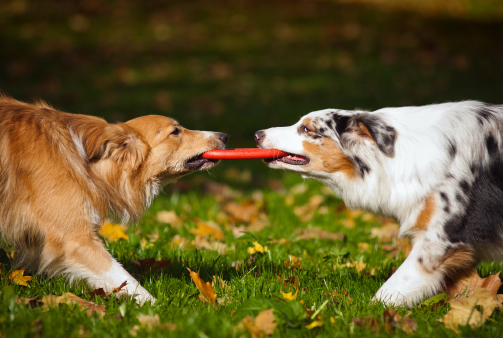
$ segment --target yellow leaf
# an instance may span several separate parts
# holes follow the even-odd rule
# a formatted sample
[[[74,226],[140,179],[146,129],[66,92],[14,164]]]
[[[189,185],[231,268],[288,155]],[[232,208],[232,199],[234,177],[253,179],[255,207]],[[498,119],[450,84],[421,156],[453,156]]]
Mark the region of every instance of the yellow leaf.
[[[254,242],[253,243],[254,247],[248,247],[247,252],[248,250],[248,253],[252,254],[252,255],[258,252],[262,253],[267,252],[268,252],[268,248],[267,246],[265,247],[260,244],[256,241]]]
[[[330,322],[333,324],[335,324],[335,318],[334,317],[330,317]]]
[[[104,237],[108,240],[112,242],[116,242],[120,239],[124,239],[128,241],[129,241],[129,238],[125,231],[126,228],[122,225],[114,224],[109,222],[105,222],[99,230],[99,234]]]
[[[319,321],[313,321],[312,323],[304,327],[306,327],[306,328],[311,330],[312,329],[316,327],[319,327],[323,325],[323,322]]]
[[[450,311],[444,316],[442,320],[447,328],[451,329],[457,333],[460,333],[459,326],[462,325],[469,325],[473,328],[480,327],[492,314],[498,304],[490,291],[482,288],[477,288],[469,298],[451,299],[453,300],[448,301],[451,307]],[[482,306],[482,312],[476,309],[476,306]]]
[[[367,263],[363,263],[363,259],[361,259],[355,266],[356,269],[358,273],[360,273],[365,270],[366,264]]]
[[[294,295],[293,292],[294,291],[287,293],[283,293],[285,292],[280,291],[282,294],[284,298],[284,299],[291,300],[295,300],[297,296],[298,292],[298,289]]]
[[[358,248],[361,253],[363,253],[367,251],[368,251],[368,250],[370,246],[368,243],[358,243]]]
[[[204,302],[215,303],[216,299],[216,293],[213,287],[210,282],[205,282],[199,277],[199,273],[198,272],[194,272],[187,268],[190,274],[190,276],[194,282],[196,286],[201,293],[201,295],[199,299]]]
[[[171,332],[177,328],[176,324],[168,323],[161,324],[160,319],[158,314],[157,314],[153,316],[147,315],[138,315],[137,318],[141,325],[136,325],[131,328],[129,332],[132,336],[137,336],[137,332],[140,328],[144,328],[148,332],[152,331],[156,327],[160,329],[167,329]]]
[[[171,245],[172,249],[173,248],[187,249],[190,245],[190,241],[187,239],[183,237],[182,237],[178,234],[177,234],[173,237]]]
[[[210,236],[220,240],[224,240],[224,235],[217,223],[211,221],[205,222],[196,221],[197,229],[191,229],[191,233],[196,235],[197,236],[210,237]]]
[[[31,280],[33,278],[30,276],[24,276],[24,273],[25,269],[21,269],[19,270],[13,271],[10,273],[8,278],[13,282],[18,285],[20,285],[27,286],[31,288],[27,281]]]

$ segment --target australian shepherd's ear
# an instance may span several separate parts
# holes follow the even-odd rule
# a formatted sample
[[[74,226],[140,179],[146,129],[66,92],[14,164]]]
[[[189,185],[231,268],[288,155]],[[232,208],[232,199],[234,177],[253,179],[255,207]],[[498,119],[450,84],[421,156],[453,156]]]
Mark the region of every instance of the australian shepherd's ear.
[[[370,140],[373,143],[384,153],[388,155],[393,154],[396,137],[396,129],[386,123],[383,119],[378,116],[370,114],[366,112],[358,113],[353,116],[347,118],[345,122],[347,123],[345,130],[346,131],[361,138]]]
[[[91,163],[103,160],[110,159],[124,168],[126,166],[130,169],[137,170],[143,162],[148,154],[149,148],[148,144],[144,141],[141,135],[131,127],[124,123],[118,124],[111,124],[97,128],[92,128],[85,131],[81,137],[84,141],[83,148],[87,161]]]

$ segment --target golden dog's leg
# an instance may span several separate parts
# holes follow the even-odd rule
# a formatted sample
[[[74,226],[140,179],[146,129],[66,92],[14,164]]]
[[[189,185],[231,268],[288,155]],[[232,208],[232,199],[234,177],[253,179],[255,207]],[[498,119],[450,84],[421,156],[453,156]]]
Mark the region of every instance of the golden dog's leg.
[[[97,235],[87,233],[83,233],[71,238],[65,238],[64,241],[58,240],[47,241],[43,251],[44,260],[50,259],[52,262],[50,269],[68,277],[71,283],[80,280],[84,280],[92,289],[102,288],[109,293],[126,281],[127,283],[122,292],[116,293],[117,297],[126,296],[133,297],[138,303],[142,304],[148,301],[155,302],[155,298],[145,289],[139,284],[137,280],[133,277],[110,255]]]

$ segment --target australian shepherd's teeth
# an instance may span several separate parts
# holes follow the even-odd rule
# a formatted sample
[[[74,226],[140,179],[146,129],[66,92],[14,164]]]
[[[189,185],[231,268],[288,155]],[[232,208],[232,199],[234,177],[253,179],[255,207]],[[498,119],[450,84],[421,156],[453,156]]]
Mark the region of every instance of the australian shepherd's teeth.
[[[179,125],[175,120],[162,116],[143,116],[124,123],[110,124],[98,117],[70,114],[56,110],[44,103],[28,104],[0,95],[0,231],[2,236],[16,248],[15,265],[35,272],[67,276],[70,281],[84,280],[93,288],[103,288],[107,293],[127,281],[124,293],[135,298],[140,303],[155,300],[107,251],[96,232],[107,216],[113,215],[125,222],[138,220],[162,186],[192,172],[213,167],[219,161],[203,159],[200,155],[206,151],[224,148],[227,136],[221,133],[188,130]]]
[[[467,101],[414,107],[386,108],[371,112],[359,110],[350,111],[327,109],[310,113],[294,125],[258,131],[254,136],[260,148],[276,148],[292,155],[267,162],[269,167],[291,171],[305,178],[313,178],[329,186],[348,206],[395,217],[401,224],[400,235],[412,237],[413,248],[407,259],[377,292],[375,298],[387,304],[405,304],[410,306],[445,289],[447,283],[451,282],[485,259],[503,259],[503,106],[487,104],[475,101]]]

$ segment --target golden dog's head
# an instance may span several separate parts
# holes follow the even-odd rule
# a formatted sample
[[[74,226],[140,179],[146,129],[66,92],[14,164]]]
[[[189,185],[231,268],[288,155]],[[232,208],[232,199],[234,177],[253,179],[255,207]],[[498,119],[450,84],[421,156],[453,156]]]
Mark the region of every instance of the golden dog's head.
[[[141,164],[141,170],[144,177],[155,178],[167,183],[189,173],[214,167],[220,161],[202,158],[203,153],[210,150],[220,149],[224,149],[227,138],[227,135],[222,133],[205,131],[195,131],[184,128],[176,121],[168,117],[153,115],[139,117],[124,123],[138,132],[140,136],[149,146],[149,153]]]
[[[213,168],[220,161],[201,158],[205,151],[224,149],[227,135],[222,133],[203,131],[194,131],[184,128],[176,121],[168,117],[152,115],[135,118],[125,123],[113,124],[102,124],[94,129],[88,122],[83,129],[76,125],[73,125],[74,137],[82,140],[74,140],[78,147],[82,143],[81,156],[89,163],[92,172],[111,183],[127,180],[141,185],[151,180],[155,180],[163,185],[175,181],[179,178],[194,171]]]

